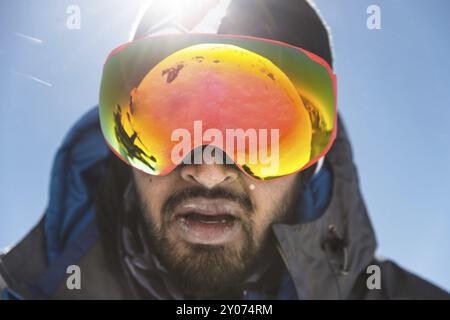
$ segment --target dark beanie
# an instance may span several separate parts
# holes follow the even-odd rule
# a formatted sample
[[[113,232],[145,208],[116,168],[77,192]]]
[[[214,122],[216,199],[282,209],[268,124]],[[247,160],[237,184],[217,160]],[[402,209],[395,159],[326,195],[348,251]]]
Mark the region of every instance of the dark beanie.
[[[332,56],[329,35],[325,26],[318,14],[310,5],[306,0],[232,0],[227,14],[222,21],[218,33],[225,34],[235,34],[246,35],[275,40],[285,42],[295,46],[303,48],[321,57],[332,66]]]
[[[332,65],[332,59],[331,46],[328,32],[323,22],[313,7],[305,0],[231,0],[226,16],[223,18],[218,30],[219,34],[232,34],[253,36],[268,39],[276,40],[288,43],[295,46],[303,48],[319,56]],[[168,12],[162,1],[159,6],[158,4],[149,7],[138,24],[134,37],[134,39],[147,36],[147,32],[156,22],[161,20]]]

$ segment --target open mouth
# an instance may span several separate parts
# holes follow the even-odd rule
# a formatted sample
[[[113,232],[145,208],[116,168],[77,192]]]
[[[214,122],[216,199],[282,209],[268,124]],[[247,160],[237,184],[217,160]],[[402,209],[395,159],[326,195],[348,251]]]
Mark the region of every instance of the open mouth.
[[[176,207],[174,213],[176,229],[177,234],[187,241],[192,243],[205,244],[222,244],[232,240],[237,236],[242,228],[241,219],[245,213],[241,206],[233,201],[222,199],[215,199],[198,198],[185,201]]]
[[[186,223],[192,223],[213,224],[229,224],[234,222],[237,218],[231,215],[226,214],[218,215],[207,215],[195,212],[194,212],[179,216],[179,218],[183,219]]]

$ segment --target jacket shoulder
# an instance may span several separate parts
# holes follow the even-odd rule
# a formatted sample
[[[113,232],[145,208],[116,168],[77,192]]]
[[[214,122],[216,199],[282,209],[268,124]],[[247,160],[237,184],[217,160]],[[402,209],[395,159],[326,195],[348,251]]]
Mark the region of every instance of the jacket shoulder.
[[[7,288],[13,289],[18,295],[25,297],[27,296],[26,290],[24,289],[22,284],[30,281],[47,269],[46,242],[44,232],[44,218],[42,218],[36,226],[16,245],[6,253],[0,255],[0,277],[2,280],[2,287],[0,290]]]
[[[48,264],[43,218],[18,244],[5,254],[0,256],[0,293],[5,289],[3,298],[12,299],[132,299],[136,297],[134,291],[127,286],[122,275],[114,271],[105,255],[103,247],[99,241],[95,240],[81,255],[77,261],[66,261],[67,257],[72,258],[73,252],[65,252],[52,263]],[[67,285],[67,280],[71,274],[67,274],[67,267],[74,263],[80,268],[81,288],[70,290]],[[80,245],[69,250],[80,251]]]
[[[381,289],[368,289],[367,280],[370,275],[364,271],[361,275],[354,288],[352,294],[351,299],[377,299],[400,300],[446,300],[450,299],[450,293],[449,293],[428,281],[404,269],[394,262],[389,260],[374,260],[372,264],[380,267]]]
[[[132,299],[136,299],[135,293],[130,285],[128,285],[124,274],[119,273],[115,268],[111,268],[110,261],[106,258],[105,253],[100,241],[96,242],[77,263],[80,273],[80,287],[76,289],[69,289],[66,283],[66,277],[59,285],[51,298],[57,300],[75,300],[86,299],[93,300],[106,299],[111,300]]]

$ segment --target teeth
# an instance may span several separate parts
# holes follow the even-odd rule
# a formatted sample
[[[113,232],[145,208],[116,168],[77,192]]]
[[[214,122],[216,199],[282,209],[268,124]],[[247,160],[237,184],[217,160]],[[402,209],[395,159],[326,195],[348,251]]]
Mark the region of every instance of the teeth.
[[[217,221],[212,221],[200,220],[201,223],[210,224],[215,224],[220,222]]]
[[[225,223],[227,222],[227,219],[223,219],[219,221],[209,220],[211,221],[201,220],[200,221],[201,223],[210,224]]]

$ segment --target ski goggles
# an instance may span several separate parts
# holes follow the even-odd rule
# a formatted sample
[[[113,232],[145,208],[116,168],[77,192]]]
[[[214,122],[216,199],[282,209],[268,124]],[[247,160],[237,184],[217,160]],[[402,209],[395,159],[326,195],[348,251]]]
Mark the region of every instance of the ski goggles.
[[[108,145],[115,154],[128,164],[149,174],[163,176],[182,163],[232,163],[253,178],[264,180],[288,175],[310,167],[326,154],[335,139],[337,118],[336,101],[336,80],[331,68],[323,59],[305,50],[281,42],[245,36],[206,34],[175,34],[154,36],[127,43],[115,49],[109,56],[104,66],[100,92],[100,122],[102,131]]]

